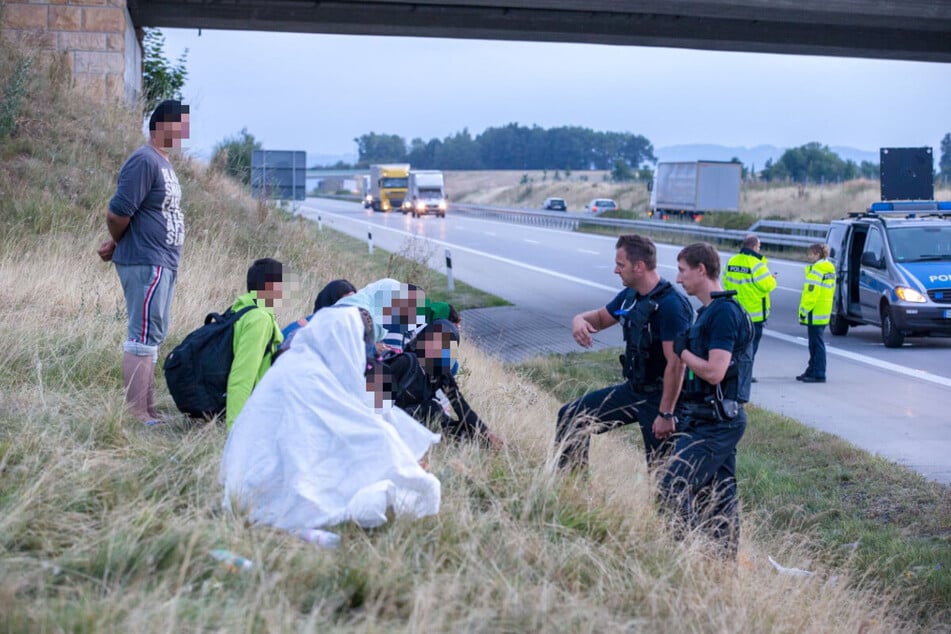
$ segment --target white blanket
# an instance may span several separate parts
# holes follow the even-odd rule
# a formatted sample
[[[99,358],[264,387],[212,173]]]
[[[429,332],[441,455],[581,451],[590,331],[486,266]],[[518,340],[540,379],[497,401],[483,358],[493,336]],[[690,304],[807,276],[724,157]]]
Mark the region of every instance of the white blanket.
[[[373,409],[372,396],[367,394],[364,372],[366,365],[362,321],[355,307],[332,307],[320,311],[296,335],[292,347],[280,357],[255,388],[236,421],[226,443],[220,473],[226,507],[246,510],[253,521],[291,530],[328,527],[351,520],[367,528],[385,523],[388,507],[397,515],[420,517],[439,512],[440,482],[420,467],[418,461],[439,438],[396,407],[382,414]]]

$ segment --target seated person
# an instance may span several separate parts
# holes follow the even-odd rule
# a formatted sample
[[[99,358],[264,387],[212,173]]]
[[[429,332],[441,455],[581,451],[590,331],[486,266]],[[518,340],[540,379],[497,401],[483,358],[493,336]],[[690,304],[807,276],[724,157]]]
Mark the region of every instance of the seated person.
[[[310,529],[324,529],[349,520],[367,528],[386,523],[388,510],[399,516],[421,517],[437,513],[440,505],[440,484],[437,478],[423,469],[418,462],[439,438],[395,406],[384,412],[374,408],[372,388],[383,383],[377,380],[373,328],[369,314],[354,307],[334,307],[319,311],[308,325],[297,332],[294,344],[255,389],[229,435],[222,458],[220,479],[224,487],[224,507],[245,510],[252,522],[270,525],[301,535]]]
[[[459,341],[459,330],[449,321],[439,319],[424,327],[402,353],[384,359],[384,363],[390,374],[389,378],[393,403],[435,431],[441,431],[454,438],[480,441],[496,450],[502,447],[502,440],[492,433],[464,398],[450,370],[453,363],[452,349]],[[455,415],[455,419],[444,409],[437,397],[437,390],[443,390]]]
[[[373,319],[375,338],[380,354],[401,351],[405,341],[425,323],[423,308],[425,304],[425,295],[421,288],[388,278],[375,281],[360,289],[354,294],[340,299],[336,305],[347,305],[360,307],[368,311]]]
[[[230,309],[236,313],[247,307],[258,307],[244,313],[234,325],[232,349],[234,354],[227,382],[226,403],[226,423],[229,431],[253,390],[271,366],[273,357],[283,339],[275,318],[273,307],[282,296],[282,262],[269,258],[263,258],[253,262],[247,273],[247,293],[239,297]]]
[[[333,305],[342,298],[356,293],[356,288],[348,280],[342,279],[338,279],[330,282],[319,292],[315,300],[313,313],[307,316],[289,324],[282,330],[282,334],[286,343],[289,344],[292,334],[302,327],[306,325],[320,309]]]

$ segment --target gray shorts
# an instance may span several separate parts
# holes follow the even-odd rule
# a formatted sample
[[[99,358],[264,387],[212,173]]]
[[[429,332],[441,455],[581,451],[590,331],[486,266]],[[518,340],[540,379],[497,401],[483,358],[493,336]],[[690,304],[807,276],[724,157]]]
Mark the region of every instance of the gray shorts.
[[[167,334],[170,318],[170,307],[178,273],[162,266],[116,264],[116,268],[124,293],[128,317],[128,337],[123,346],[124,351],[141,356],[151,356],[153,360],[157,359],[158,346],[164,341]]]

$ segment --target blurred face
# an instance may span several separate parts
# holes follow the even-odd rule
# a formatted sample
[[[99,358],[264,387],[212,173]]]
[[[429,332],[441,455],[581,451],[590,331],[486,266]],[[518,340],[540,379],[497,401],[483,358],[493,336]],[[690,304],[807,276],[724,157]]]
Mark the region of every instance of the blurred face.
[[[807,259],[812,263],[814,263],[821,259],[821,253],[810,249],[807,253]]]
[[[451,366],[452,362],[457,356],[457,351],[458,343],[452,339],[452,335],[447,332],[436,332],[430,334],[423,340],[422,345],[417,347],[417,352],[420,357],[428,367],[439,368],[447,368]]]
[[[282,299],[282,290],[283,286],[282,282],[265,282],[265,289],[256,291],[257,297],[264,300],[266,306],[271,307],[275,306],[278,300]]]
[[[616,252],[616,264],[615,273],[621,278],[622,284],[626,287],[634,287],[637,280],[643,274],[644,262],[631,262],[628,258],[626,252],[623,248],[618,248]]]
[[[700,264],[695,268],[691,268],[684,259],[678,259],[678,270],[677,281],[684,289],[688,295],[695,295],[706,281],[706,271],[704,265]]]
[[[162,147],[167,148],[180,148],[182,139],[189,139],[190,131],[190,123],[188,114],[181,114],[181,121],[160,121],[156,122],[155,134],[160,140]]]

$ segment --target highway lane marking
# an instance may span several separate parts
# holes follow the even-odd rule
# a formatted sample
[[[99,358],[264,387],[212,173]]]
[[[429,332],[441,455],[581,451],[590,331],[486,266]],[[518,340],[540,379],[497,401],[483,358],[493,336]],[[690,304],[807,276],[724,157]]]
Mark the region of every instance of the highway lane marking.
[[[581,248],[576,249],[580,252],[595,255],[600,255],[600,252]]]
[[[496,236],[496,233],[492,232],[485,231],[483,232],[485,235],[492,236]]]
[[[375,225],[364,220],[355,219],[329,212],[320,212],[341,219],[368,226],[386,230],[409,237],[421,239],[459,251],[465,252],[535,272],[598,289],[617,293],[618,286],[609,286],[521,262],[468,247],[432,238],[428,238],[402,230],[379,225]],[[906,367],[827,345],[827,351],[832,354],[877,368],[887,370],[946,387],[951,387],[951,379],[927,372]],[[807,343],[804,338],[789,335],[768,329],[764,329],[764,335],[805,347]]]
[[[910,368],[857,353],[826,345],[827,352],[834,355],[881,369],[891,371],[909,377],[951,388],[951,379],[924,371]],[[807,347],[809,342],[804,338],[790,335],[764,328],[763,334],[790,343]]]
[[[528,239],[526,238],[522,240],[527,243],[536,244],[540,244],[540,241]]]
[[[355,223],[386,230],[409,237],[424,239],[435,244],[500,262],[532,271],[601,290],[611,291],[616,294],[618,286],[609,286],[525,263],[475,249],[433,238],[428,238],[402,230],[374,224],[363,220],[355,219],[324,211],[322,213]]]

